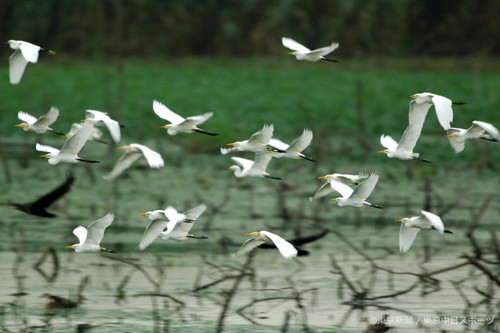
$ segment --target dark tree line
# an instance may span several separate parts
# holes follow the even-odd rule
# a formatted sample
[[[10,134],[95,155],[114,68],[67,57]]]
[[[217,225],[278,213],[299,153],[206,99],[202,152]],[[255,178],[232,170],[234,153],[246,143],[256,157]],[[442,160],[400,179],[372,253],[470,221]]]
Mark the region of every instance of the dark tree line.
[[[334,40],[342,44],[338,52],[347,56],[406,56],[410,55],[427,56],[498,56],[500,52],[500,22],[497,16],[500,11],[500,2],[495,0],[277,0],[156,0],[2,0],[0,11],[0,33],[4,40],[13,39],[26,40],[68,53],[90,56],[117,56],[140,55],[155,56],[178,55],[251,56],[270,56],[284,53],[279,38],[286,35],[312,47],[325,45]]]

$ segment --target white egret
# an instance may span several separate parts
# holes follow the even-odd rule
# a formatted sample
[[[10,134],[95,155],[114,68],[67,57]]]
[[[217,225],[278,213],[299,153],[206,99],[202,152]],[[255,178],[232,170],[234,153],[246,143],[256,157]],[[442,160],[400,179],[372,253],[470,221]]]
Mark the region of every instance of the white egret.
[[[47,158],[50,165],[55,165],[61,162],[72,163],[86,162],[89,163],[98,163],[99,161],[83,159],[78,156],[78,154],[85,144],[90,136],[94,125],[93,120],[87,120],[80,130],[74,135],[66,140],[66,142],[60,150],[50,146],[37,143],[36,146],[36,150],[39,151],[48,152],[49,153],[41,156]]]
[[[158,101],[154,100],[153,103],[153,109],[156,114],[161,118],[166,120],[170,122],[171,124],[166,125],[159,127],[167,129],[167,133],[170,135],[174,135],[178,133],[190,133],[195,132],[202,133],[207,135],[214,136],[219,135],[216,133],[211,133],[203,130],[197,127],[199,125],[205,122],[214,115],[211,111],[202,115],[192,116],[185,118],[172,111],[166,106]]]
[[[238,141],[231,143],[226,144],[233,147],[229,148],[220,148],[221,154],[225,155],[231,152],[236,151],[245,151],[257,153],[266,152],[268,147],[266,146],[272,137],[274,129],[273,125],[264,125],[262,129],[254,133],[248,140]]]
[[[301,153],[310,145],[313,137],[313,134],[311,130],[305,129],[300,137],[297,138],[289,145],[275,138],[271,138],[268,143],[268,152],[272,154],[273,157],[279,158],[304,159],[309,161],[316,162],[315,160],[308,157]]]
[[[10,40],[6,43],[8,43],[11,49],[15,50],[13,54],[9,57],[9,78],[11,84],[17,84],[20,82],[28,62],[36,63],[38,59],[39,51],[43,49],[41,47],[28,42],[17,40]],[[51,50],[46,52],[50,54],[55,54],[55,52]]]
[[[457,128],[451,128],[447,130],[447,136],[450,144],[456,153],[462,152],[465,146],[465,141],[472,139],[481,139],[496,142],[500,142],[500,133],[498,129],[494,126],[492,124],[481,121],[473,121],[471,126],[467,129]]]
[[[328,46],[313,50],[312,51],[306,47],[292,39],[286,37],[282,37],[282,44],[289,49],[293,50],[293,52],[289,52],[289,54],[294,55],[299,60],[304,60],[312,62],[323,60],[333,62],[338,62],[337,60],[325,58],[325,56],[333,51],[338,48],[339,44],[334,42]]]
[[[322,185],[310,199],[310,201],[321,198],[335,191],[335,190],[332,186],[332,182],[340,182],[345,184],[354,186],[359,184],[359,181],[368,178],[368,175],[361,173],[357,175],[334,173],[318,177],[318,179],[325,179],[327,182]]]
[[[109,213],[101,218],[93,222],[86,228],[82,226],[77,227],[73,230],[73,234],[77,236],[80,242],[80,243],[69,246],[66,248],[71,248],[75,250],[75,252],[96,252],[103,251],[107,252],[116,253],[116,251],[108,250],[100,246],[100,243],[103,237],[105,230],[113,221],[115,217],[114,214]]]
[[[121,138],[121,132],[119,123],[115,120],[112,119],[104,112],[93,110],[86,110],[86,120],[90,119],[94,121],[95,126],[103,126],[103,125],[107,127],[115,143],[119,142]]]
[[[21,127],[25,131],[32,131],[38,134],[42,134],[48,132],[54,133],[60,135],[64,135],[64,133],[56,132],[49,126],[54,123],[57,119],[59,115],[59,111],[56,107],[52,107],[49,111],[38,118],[38,119],[30,114],[23,111],[18,111],[18,118],[24,122],[21,123],[14,126],[17,127]]]
[[[247,239],[241,247],[236,254],[238,256],[249,252],[259,246],[265,243],[271,243],[275,245],[278,250],[284,258],[289,259],[297,256],[298,250],[290,243],[281,237],[275,234],[264,230],[259,231],[245,234],[243,235],[247,236],[251,236],[253,238]]]
[[[399,245],[401,253],[407,252],[413,243],[417,235],[420,230],[425,230],[432,229],[436,230],[442,234],[445,233],[452,233],[451,231],[445,230],[444,225],[440,217],[437,215],[421,209],[421,214],[423,214],[419,216],[409,217],[393,220],[397,222],[401,222],[399,237]]]
[[[372,173],[367,179],[357,185],[354,189],[347,185],[343,183],[339,182],[332,182],[331,185],[335,191],[339,192],[343,196],[331,200],[337,202],[339,206],[344,207],[342,206],[362,207],[366,205],[374,208],[383,209],[382,206],[372,204],[366,201],[374,189],[378,181],[379,177],[377,174]]]
[[[152,222],[147,226],[139,244],[139,249],[143,250],[151,244],[158,236],[162,236],[162,239],[171,239],[177,241],[183,241],[189,238],[200,239],[205,239],[208,237],[202,236],[196,236],[189,233],[195,222],[205,211],[207,207],[205,204],[201,204],[183,213],[178,213],[174,207],[170,206],[163,210],[150,211],[139,215],[147,216]]]
[[[134,143],[116,148],[123,151],[124,149],[124,154],[119,158],[112,170],[108,175],[103,176],[104,179],[110,180],[115,178],[128,168],[138,159],[142,156],[144,156],[149,166],[157,169],[163,167],[164,163],[163,159],[160,154],[144,145]]]
[[[248,177],[268,178],[272,179],[281,180],[282,178],[269,175],[266,170],[269,163],[272,158],[271,154],[263,153],[256,153],[254,161],[245,158],[235,157],[231,157],[233,161],[239,165],[232,165],[227,169],[233,171],[235,176],[239,178]]]
[[[448,130],[453,119],[453,115],[452,104],[466,104],[461,102],[452,102],[449,98],[431,93],[426,92],[422,93],[418,93],[407,97],[414,99],[410,103],[410,122],[411,124],[412,110],[416,111],[412,114],[420,113],[424,114],[423,118],[425,119],[426,114],[431,106],[434,105],[436,115],[440,124],[444,130]]]

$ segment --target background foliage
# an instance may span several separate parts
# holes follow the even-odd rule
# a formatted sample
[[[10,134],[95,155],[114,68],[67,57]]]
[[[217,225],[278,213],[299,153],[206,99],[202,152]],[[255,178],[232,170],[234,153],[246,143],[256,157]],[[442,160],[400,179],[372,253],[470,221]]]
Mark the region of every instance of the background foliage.
[[[468,0],[373,0],[369,1],[323,0],[281,0],[277,1],[259,0],[177,0],[163,1],[129,0],[76,1],[71,0],[3,0],[0,15],[0,34],[5,40],[12,39],[27,40],[53,49],[90,56],[145,55],[155,56],[176,55],[245,56],[252,55],[265,56],[283,54],[283,49],[278,39],[284,34],[313,47],[323,46],[332,41],[341,41],[341,47],[337,53],[346,56],[383,56],[433,55],[460,56],[464,55],[495,56],[500,55],[500,22],[497,15],[500,11],[500,2],[493,0],[472,1]]]

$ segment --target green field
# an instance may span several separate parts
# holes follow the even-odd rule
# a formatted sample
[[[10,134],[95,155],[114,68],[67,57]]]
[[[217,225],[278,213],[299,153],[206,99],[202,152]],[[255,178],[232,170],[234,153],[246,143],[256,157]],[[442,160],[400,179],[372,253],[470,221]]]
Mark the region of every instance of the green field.
[[[425,91],[436,93],[467,104],[455,108],[455,119],[452,126],[468,127],[471,121],[477,119],[498,124],[500,74],[494,62],[474,59],[458,61],[448,60],[409,59],[347,60],[338,64],[298,62],[291,58],[277,59],[217,59],[203,58],[163,61],[120,60],[116,61],[76,61],[57,56],[42,58],[38,65],[29,65],[21,84],[14,86],[8,84],[6,67],[0,74],[4,79],[0,85],[1,139],[25,139],[21,130],[12,126],[19,122],[16,117],[18,109],[37,115],[44,113],[52,106],[60,107],[61,115],[54,128],[66,132],[72,123],[81,120],[86,109],[104,110],[127,126],[123,134],[125,141],[146,141],[167,136],[158,127],[165,123],[152,112],[152,100],[157,99],[184,116],[212,111],[216,115],[203,127],[222,134],[211,141],[202,136],[177,136],[178,141],[192,151],[212,151],[214,147],[249,135],[267,123],[275,124],[275,136],[288,142],[300,134],[303,128],[311,128],[316,135],[311,149],[325,144],[336,145],[331,140],[348,138],[355,142],[346,143],[352,150],[352,158],[361,158],[372,150],[380,148],[378,139],[383,132],[398,140],[407,124],[408,95]],[[421,140],[414,151],[423,151],[431,159],[456,160],[432,112],[426,122]],[[460,157],[469,161],[477,156],[473,150],[467,151]],[[322,151],[329,151],[328,147],[322,147]]]

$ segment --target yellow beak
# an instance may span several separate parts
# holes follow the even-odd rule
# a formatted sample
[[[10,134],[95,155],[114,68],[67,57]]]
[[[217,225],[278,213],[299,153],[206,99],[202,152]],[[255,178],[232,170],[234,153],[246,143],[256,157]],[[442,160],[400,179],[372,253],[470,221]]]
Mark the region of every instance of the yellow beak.
[[[66,246],[66,248],[74,248],[74,246],[72,245],[70,246]]]
[[[22,127],[22,124],[16,124],[15,127]]]
[[[228,143],[225,145],[232,146],[237,145],[234,143]]]
[[[246,234],[243,235],[245,236],[252,236],[252,234],[248,233]]]
[[[165,125],[160,127],[161,128],[167,129],[169,126],[169,125]]]
[[[393,221],[398,222],[403,222],[403,220],[401,219],[396,219]]]
[[[149,214],[147,213],[142,213],[138,215],[142,216],[146,216]]]
[[[318,179],[326,179],[329,177],[327,176],[322,176],[318,177]]]
[[[410,98],[415,98],[418,96],[414,95],[411,95],[406,97]]]
[[[377,153],[386,153],[387,151],[388,150],[383,150],[381,151],[377,151]]]
[[[447,135],[448,139],[449,137],[453,137],[457,135],[455,134],[449,134]]]
[[[43,154],[45,155],[40,155],[40,157],[48,158],[51,157],[47,154]]]

